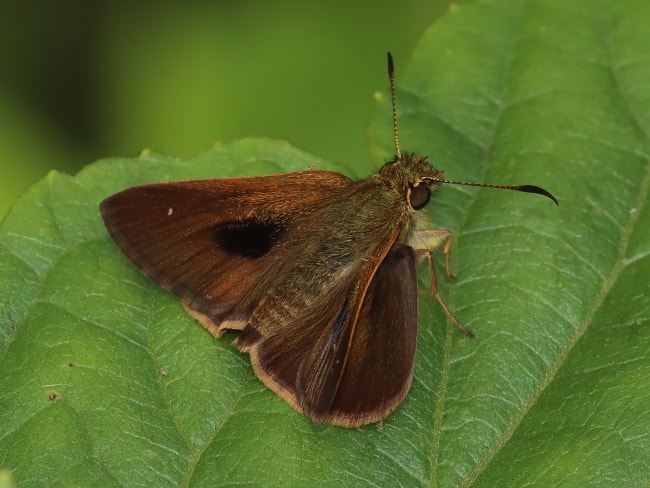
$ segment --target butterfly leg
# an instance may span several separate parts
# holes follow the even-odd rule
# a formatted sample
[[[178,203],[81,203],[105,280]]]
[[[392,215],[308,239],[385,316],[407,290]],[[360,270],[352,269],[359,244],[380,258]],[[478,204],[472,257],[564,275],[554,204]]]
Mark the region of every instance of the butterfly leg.
[[[465,334],[469,337],[474,337],[474,333],[460,322],[453,314],[440,295],[438,289],[438,284],[437,275],[432,254],[433,250],[445,242],[442,250],[445,256],[445,270],[448,277],[453,280],[456,279],[450,269],[449,258],[451,243],[451,231],[444,229],[435,229],[433,230],[425,230],[416,232],[415,239],[415,244],[419,246],[414,250],[419,259],[426,258],[428,262],[431,280],[429,291],[436,299],[450,320]]]

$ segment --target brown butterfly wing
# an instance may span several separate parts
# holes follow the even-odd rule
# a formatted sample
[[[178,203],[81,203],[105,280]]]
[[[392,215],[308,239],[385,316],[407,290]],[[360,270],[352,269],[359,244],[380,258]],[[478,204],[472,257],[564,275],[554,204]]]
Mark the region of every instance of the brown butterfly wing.
[[[402,402],[410,387],[413,373],[417,339],[418,307],[417,273],[415,253],[411,247],[395,243],[375,274],[363,299],[348,347],[344,370],[334,398],[325,421],[352,426],[376,422],[384,419]]]
[[[339,173],[320,171],[306,171],[272,176],[183,181],[137,186],[113,195],[102,202],[100,209],[108,231],[124,253],[151,279],[180,297],[186,308],[215,336],[220,336],[226,328],[242,328],[265,290],[260,278],[272,279],[272,273],[267,272],[288,258],[281,247],[290,235],[302,232],[306,224],[305,217],[327,205],[327,198],[352,182]],[[291,194],[299,194],[301,199],[290,199]]]
[[[253,328],[247,327],[240,335],[239,345],[250,352],[255,372],[267,385],[295,408],[304,412],[314,423],[327,422],[352,427],[382,420],[399,405],[409,389],[413,371],[417,331],[417,280],[414,251],[410,247],[394,243],[396,235],[385,243],[383,259],[378,267],[366,266],[354,280],[340,285],[345,289],[327,293],[328,297],[337,301],[325,304],[317,303],[303,314],[269,337],[260,337]],[[322,310],[331,310],[331,314],[317,313]]]

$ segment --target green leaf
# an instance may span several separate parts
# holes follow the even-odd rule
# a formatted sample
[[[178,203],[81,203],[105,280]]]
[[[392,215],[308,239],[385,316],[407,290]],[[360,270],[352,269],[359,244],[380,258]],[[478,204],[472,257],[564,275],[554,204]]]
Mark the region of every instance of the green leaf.
[[[144,182],[299,170],[312,166],[343,171],[279,142],[253,139],[218,147],[187,162],[146,152],[138,159],[105,160],[72,177],[53,173],[22,196],[0,227],[0,469],[10,470],[16,482],[30,486],[211,486],[240,483],[270,486],[400,486],[644,485],[650,477],[650,415],[647,408],[650,372],[650,217],[648,210],[650,109],[650,3],[639,1],[539,1],[493,0],[456,7],[424,36],[410,63],[396,59],[402,149],[425,154],[452,179],[507,184],[539,184],[556,194],[560,208],[537,196],[445,185],[429,205],[433,223],[453,230],[452,267],[458,278],[452,285],[440,275],[441,292],[458,317],[478,335],[469,341],[448,322],[435,301],[423,293],[415,381],[405,401],[384,423],[357,429],[313,425],[264,387],[252,373],[247,356],[239,354],[226,338],[216,341],[184,312],[177,299],[149,282],[120,253],[103,228],[97,206],[103,198],[123,188]],[[384,95],[370,132],[377,164],[393,155],[389,106]]]

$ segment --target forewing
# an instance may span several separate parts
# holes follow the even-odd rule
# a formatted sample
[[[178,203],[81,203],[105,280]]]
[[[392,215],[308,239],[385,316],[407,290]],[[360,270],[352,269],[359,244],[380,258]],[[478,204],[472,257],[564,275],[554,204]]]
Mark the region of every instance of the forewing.
[[[383,259],[378,267],[370,265],[361,268],[353,280],[341,283],[322,298],[323,302],[315,304],[272,336],[261,337],[249,326],[241,332],[239,345],[250,352],[256,374],[274,391],[316,423],[327,422],[352,427],[382,420],[399,404],[409,389],[412,377],[417,333],[417,282],[414,253],[410,247],[393,243],[397,235],[393,235],[386,243]],[[322,313],[323,309],[332,313]]]
[[[383,420],[400,404],[410,388],[413,373],[417,339],[418,303],[416,258],[412,248],[401,244],[395,244],[378,269],[362,301],[356,324],[351,335],[342,376],[327,417],[325,421],[351,427]]]
[[[183,303],[214,335],[220,336],[224,328],[242,328],[264,291],[265,281],[272,280],[272,269],[288,257],[284,250],[291,247],[291,241],[309,230],[311,215],[326,206],[329,198],[352,182],[342,174],[320,171],[307,171],[272,176],[183,181],[138,186],[122,191],[104,200],[100,207],[107,229],[122,251],[151,279],[180,297]]]

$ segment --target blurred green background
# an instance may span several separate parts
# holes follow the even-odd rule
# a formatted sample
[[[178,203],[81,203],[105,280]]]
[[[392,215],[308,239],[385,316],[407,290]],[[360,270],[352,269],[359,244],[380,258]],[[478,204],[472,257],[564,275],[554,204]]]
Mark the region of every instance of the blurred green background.
[[[216,140],[225,142],[250,135],[281,138],[324,159],[341,162],[369,159],[365,135],[374,102],[373,92],[387,89],[385,51],[393,51],[399,73],[426,27],[448,9],[450,0],[396,2],[392,0],[369,2],[326,1],[306,2],[283,1],[91,2],[84,1],[36,2],[0,1],[0,218],[24,189],[53,169],[74,174],[84,165],[105,157],[136,155],[143,147],[183,158],[208,149]]]

